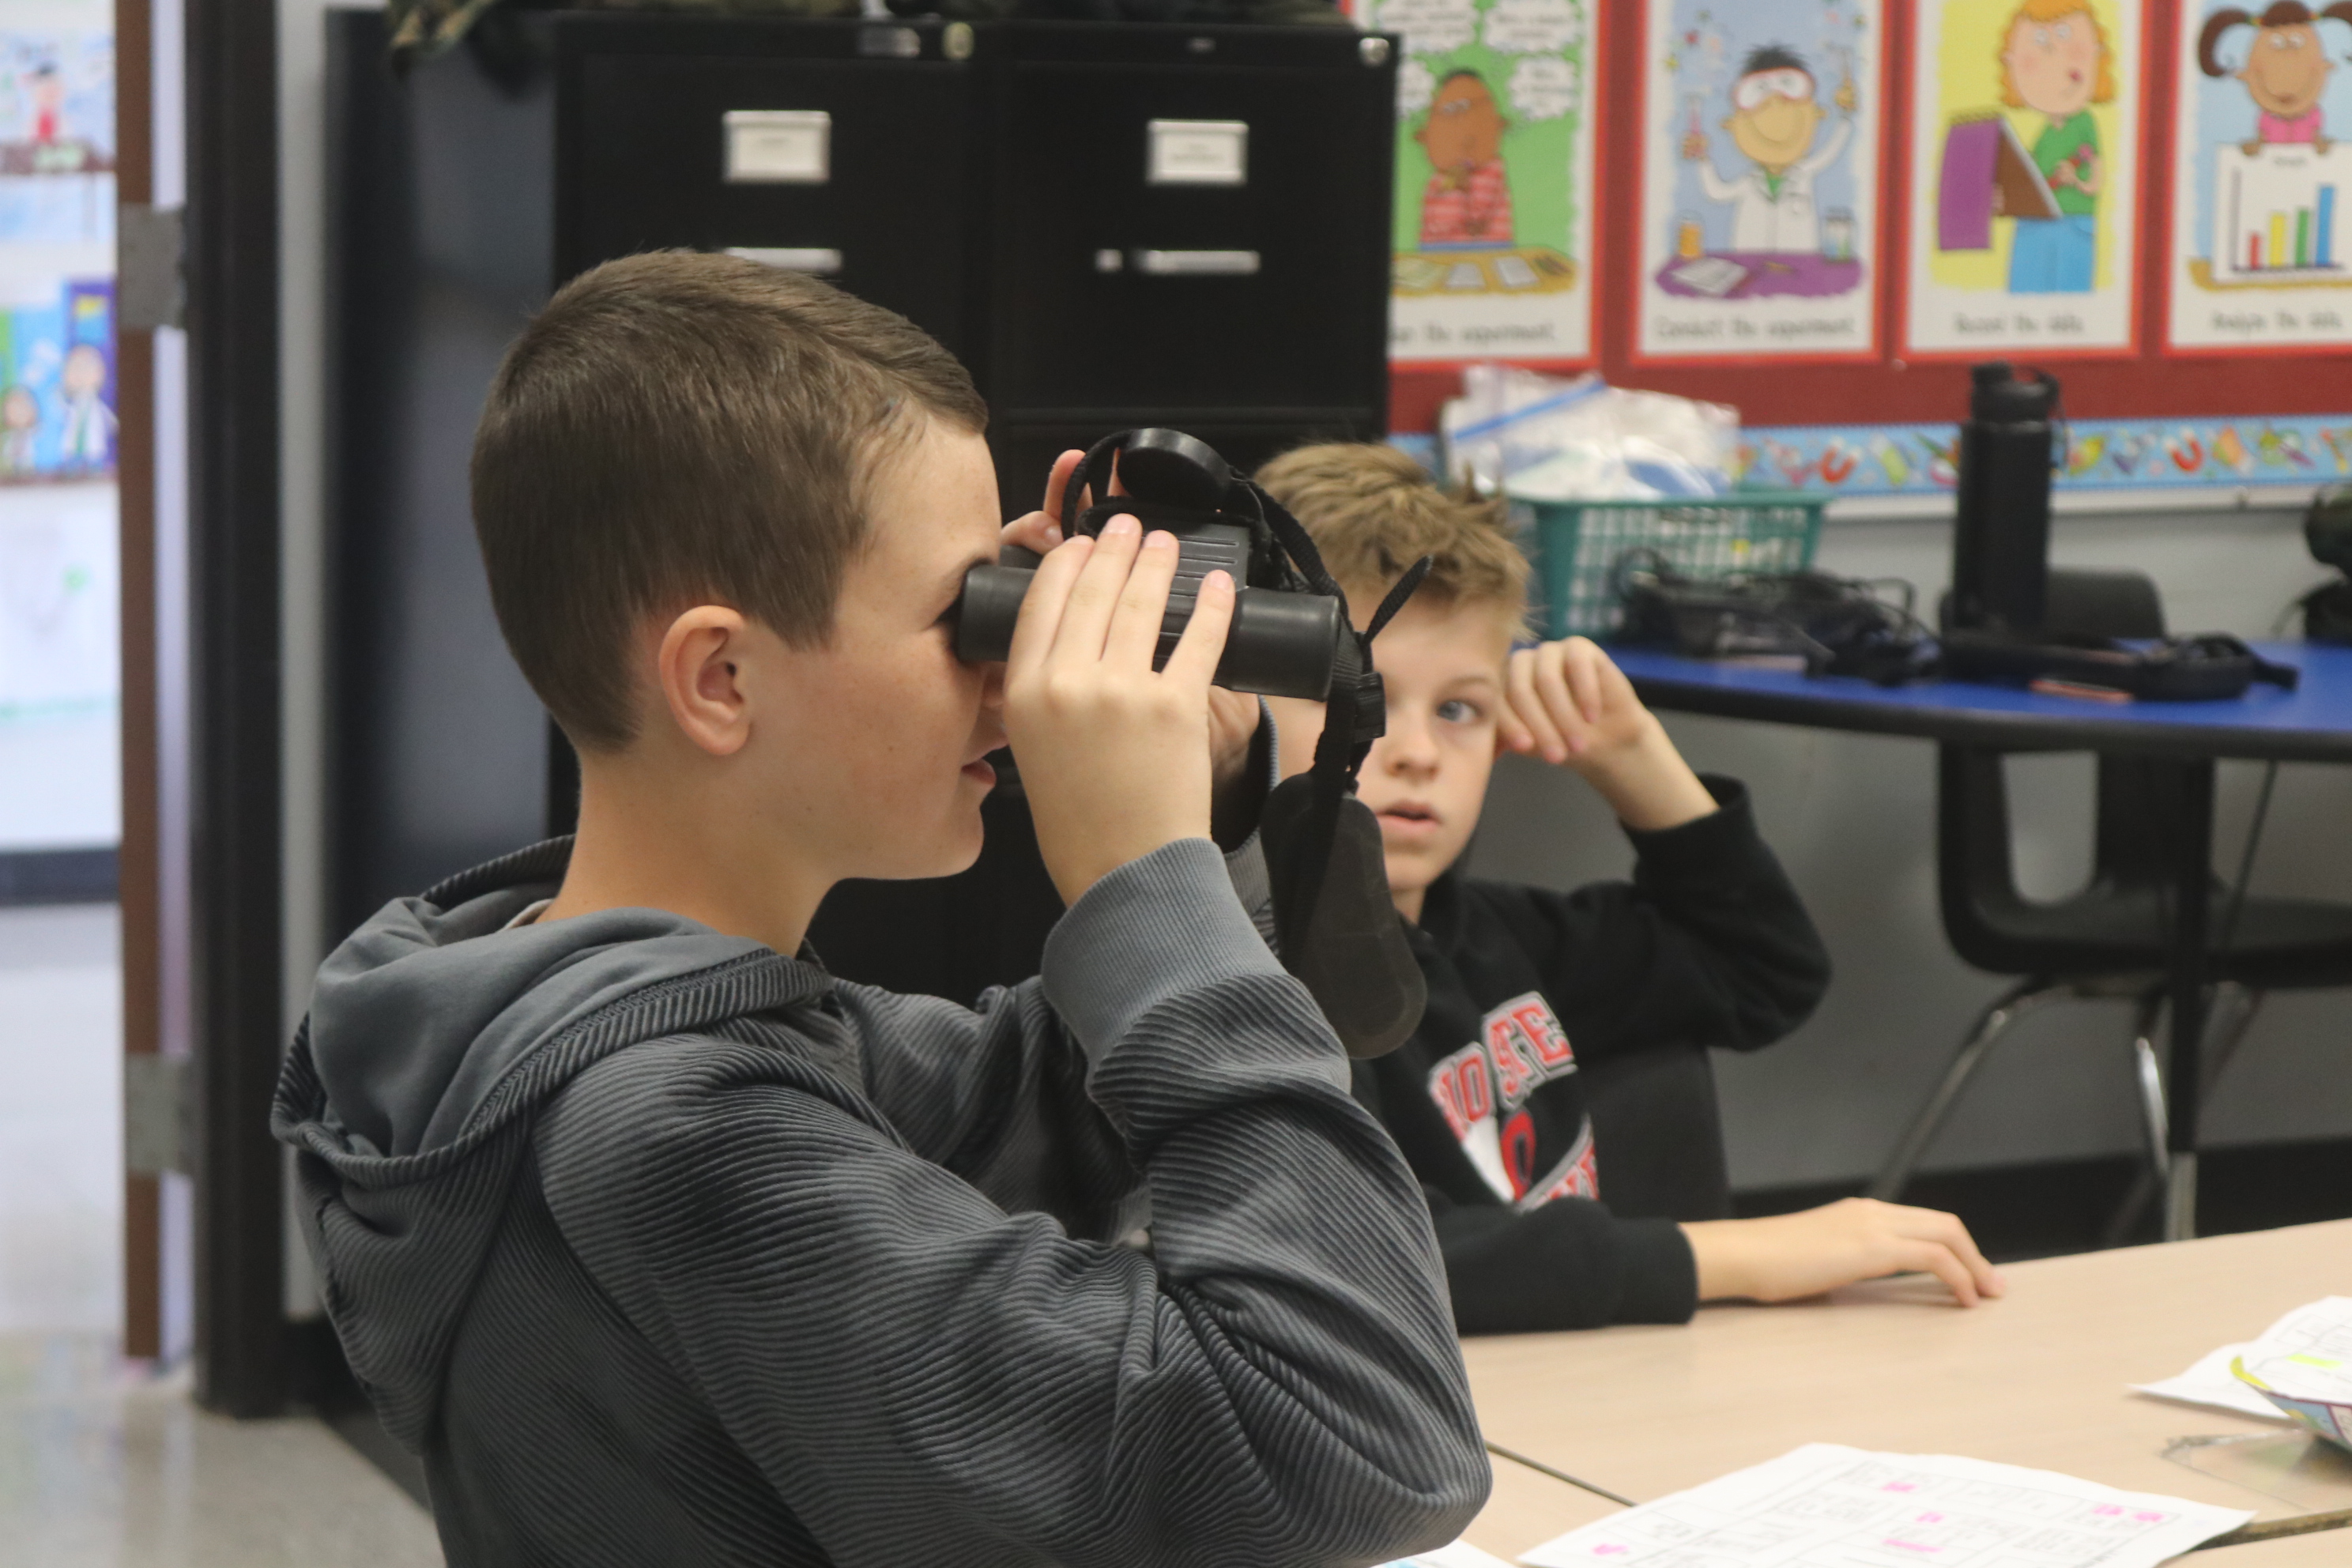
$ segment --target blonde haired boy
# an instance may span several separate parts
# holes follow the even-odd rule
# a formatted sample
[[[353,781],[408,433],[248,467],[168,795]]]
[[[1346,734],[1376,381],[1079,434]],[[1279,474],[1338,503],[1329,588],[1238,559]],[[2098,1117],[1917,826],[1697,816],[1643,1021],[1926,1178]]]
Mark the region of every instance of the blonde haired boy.
[[[1388,731],[1366,760],[1359,793],[1381,822],[1390,890],[1427,980],[1430,1004],[1416,1037],[1386,1058],[1355,1064],[1354,1091],[1395,1135],[1432,1205],[1459,1329],[1471,1334],[1686,1320],[1703,1299],[1785,1300],[1892,1271],[1930,1271],[1965,1305],[2003,1288],[1957,1218],[1940,1213],[1854,1199],[1786,1216],[1732,1221],[1706,1048],[1758,1049],[1804,1020],[1828,984],[1828,958],[1796,892],[1758,832],[1743,785],[1695,774],[1606,654],[1583,637],[1520,647],[1528,569],[1499,506],[1447,496],[1404,454],[1381,446],[1325,445],[1281,456],[1257,477],[1302,521],[1354,605],[1370,605],[1421,555],[1435,559],[1431,577],[1375,644],[1389,698]],[[1638,857],[1633,879],[1560,892],[1467,879],[1455,868],[1478,820],[1495,757],[1508,750],[1578,773],[1618,814]],[[1303,766],[1321,721],[1315,705],[1276,701],[1283,755]]]

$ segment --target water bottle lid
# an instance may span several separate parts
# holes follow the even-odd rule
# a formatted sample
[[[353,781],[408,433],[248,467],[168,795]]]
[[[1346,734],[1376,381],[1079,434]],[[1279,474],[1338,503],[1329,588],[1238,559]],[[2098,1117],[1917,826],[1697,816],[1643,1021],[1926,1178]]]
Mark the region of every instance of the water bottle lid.
[[[1973,421],[2001,423],[2048,422],[2057,405],[2059,384],[2045,373],[2032,372],[2031,379],[2018,377],[2008,362],[1995,361],[1971,366],[1972,389],[1969,416]]]

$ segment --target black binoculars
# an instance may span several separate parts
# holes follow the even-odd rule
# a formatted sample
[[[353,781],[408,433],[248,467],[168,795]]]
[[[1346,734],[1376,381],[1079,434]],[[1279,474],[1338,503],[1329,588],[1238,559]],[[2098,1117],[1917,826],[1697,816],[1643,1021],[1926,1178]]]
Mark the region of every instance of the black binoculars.
[[[1343,600],[1311,589],[1287,563],[1265,516],[1257,489],[1203,442],[1176,430],[1131,430],[1097,445],[1067,486],[1060,521],[1066,535],[1097,535],[1113,517],[1131,514],[1146,531],[1165,530],[1179,541],[1179,563],[1164,616],[1154,667],[1163,666],[1192,615],[1202,582],[1211,571],[1225,570],[1237,588],[1233,621],[1213,681],[1234,691],[1321,700],[1329,695],[1341,639],[1349,633]],[[1008,656],[1018,614],[1040,558],[1027,550],[1007,546],[997,563],[969,571],[956,609],[956,653],[969,662],[1002,660]],[[1073,517],[1081,485],[1090,488],[1095,502]],[[1112,460],[1124,495],[1108,494]]]

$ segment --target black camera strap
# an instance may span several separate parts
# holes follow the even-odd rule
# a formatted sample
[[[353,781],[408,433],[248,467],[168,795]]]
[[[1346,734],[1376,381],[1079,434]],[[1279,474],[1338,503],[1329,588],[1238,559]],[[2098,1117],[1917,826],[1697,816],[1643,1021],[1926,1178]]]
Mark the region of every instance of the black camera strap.
[[[1379,823],[1354,794],[1362,762],[1386,729],[1386,690],[1372,660],[1372,642],[1424,581],[1434,562],[1424,556],[1401,577],[1361,632],[1345,629],[1339,641],[1322,729],[1310,769],[1276,786],[1266,803],[1259,827],[1273,893],[1276,946],[1285,965],[1306,984],[1351,1057],[1378,1057],[1402,1044],[1418,1026],[1426,1000],[1426,986],[1389,896]],[[1346,597],[1305,527],[1261,487],[1233,473],[1222,504],[1213,510],[1131,496],[1111,496],[1109,487],[1126,432],[1097,441],[1071,476],[1064,494],[1065,531],[1095,533],[1115,515],[1134,515],[1141,523],[1179,526],[1213,521],[1246,526],[1257,543],[1252,556],[1281,574],[1284,587],[1339,599],[1347,628]],[[1071,520],[1071,508],[1081,493],[1099,498]]]

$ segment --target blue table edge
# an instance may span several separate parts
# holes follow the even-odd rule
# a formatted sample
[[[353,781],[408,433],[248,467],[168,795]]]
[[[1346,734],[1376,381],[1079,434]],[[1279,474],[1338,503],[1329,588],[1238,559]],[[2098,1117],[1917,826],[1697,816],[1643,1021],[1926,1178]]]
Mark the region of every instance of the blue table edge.
[[[1645,703],[1655,710],[2023,750],[2090,750],[2108,752],[2266,761],[2352,762],[2352,647],[2266,640],[2252,645],[2269,658],[2297,667],[2303,679],[2294,693],[2257,682],[2241,698],[2202,702],[2108,702],[2040,694],[2019,688],[1947,680],[1888,688],[1852,677],[1809,677],[1800,670],[1690,658],[1650,649],[1613,646],[1609,650]]]

